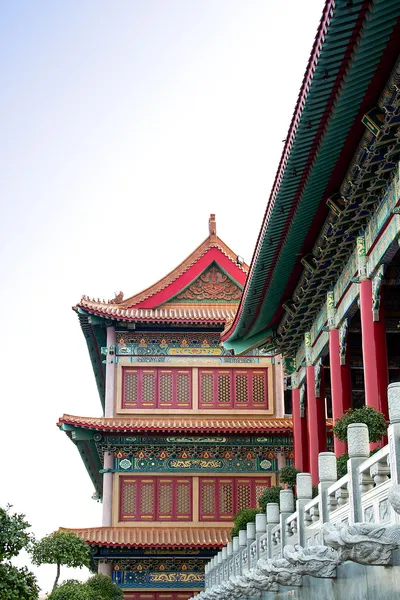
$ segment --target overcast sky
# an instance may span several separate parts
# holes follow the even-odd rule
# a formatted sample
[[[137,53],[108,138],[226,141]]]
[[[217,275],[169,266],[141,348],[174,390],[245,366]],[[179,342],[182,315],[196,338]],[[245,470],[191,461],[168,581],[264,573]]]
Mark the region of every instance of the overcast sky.
[[[323,7],[323,0],[74,0],[3,0],[0,4],[0,197],[1,201],[0,238],[1,400],[2,404],[0,505],[10,504],[26,514],[38,538],[62,526],[87,527],[101,525],[101,506],[90,499],[94,488],[74,446],[55,425],[62,412],[90,416],[101,415],[101,407],[83,335],[71,307],[84,294],[109,298],[121,289],[127,297],[153,283],[181,262],[208,234],[208,215],[216,212],[218,235],[249,263]],[[50,589],[56,567],[35,568],[43,591]],[[62,577],[75,575],[64,569]]]

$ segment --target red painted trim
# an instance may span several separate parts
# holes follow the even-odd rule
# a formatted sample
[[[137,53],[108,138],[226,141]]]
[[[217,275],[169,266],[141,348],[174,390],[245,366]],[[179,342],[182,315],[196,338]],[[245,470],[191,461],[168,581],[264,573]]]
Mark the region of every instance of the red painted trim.
[[[339,329],[333,329],[329,331],[329,349],[330,371],[331,386],[332,406],[332,413],[334,422],[343,415],[343,414],[351,405],[351,374],[349,362],[349,358],[347,355],[346,365],[340,365],[340,352]],[[336,456],[339,456],[347,451],[347,444],[334,437],[334,448]]]
[[[193,281],[214,261],[236,281],[243,287],[246,280],[246,275],[229,259],[217,248],[213,247],[208,250],[202,257],[185,272],[165,288],[154,295],[131,307],[136,309],[143,308],[153,309],[168,301],[189,285]]]
[[[365,280],[360,282],[359,292],[360,294],[360,310],[362,338],[362,348],[364,372],[365,400],[366,405],[372,406],[382,413],[388,418],[388,401],[387,397],[388,375],[388,367],[386,337],[383,302],[381,297],[381,302],[379,314],[379,321],[373,321],[372,300],[372,280]]]

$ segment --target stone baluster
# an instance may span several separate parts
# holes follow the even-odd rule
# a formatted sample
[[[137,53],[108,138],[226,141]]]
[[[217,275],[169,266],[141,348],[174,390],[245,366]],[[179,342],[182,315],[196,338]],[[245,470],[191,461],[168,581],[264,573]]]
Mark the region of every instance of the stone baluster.
[[[296,489],[297,493],[296,510],[298,513],[298,541],[301,546],[305,547],[306,545],[304,507],[312,498],[312,481],[311,474],[307,473],[299,473],[296,477]]]
[[[250,569],[252,565],[251,563],[252,561],[252,546],[255,541],[256,537],[256,527],[255,522],[250,522],[246,524],[247,544],[247,569]]]
[[[240,559],[240,554],[239,537],[235,535],[232,539],[233,548],[232,546],[233,552],[234,573],[235,577],[241,574]]]
[[[336,455],[331,452],[324,452],[319,454],[318,459],[318,464],[319,478],[320,482],[318,486],[319,500],[319,512],[321,524],[329,522],[329,515],[330,509],[328,499],[327,488],[337,481],[337,462]]]
[[[222,555],[222,550],[220,550],[217,554],[217,580],[216,582],[218,586],[223,580],[223,574]]]
[[[214,568],[213,569],[213,585],[215,585],[217,584],[218,576],[218,555],[214,555],[216,556],[213,559]]]
[[[223,581],[226,581],[229,577],[229,568],[227,552],[227,547],[225,546],[222,550],[222,565]]]
[[[280,515],[279,511],[279,507],[278,503],[268,503],[266,509],[267,524],[268,544],[268,558],[272,558],[272,537],[271,532],[274,527],[279,524]]]
[[[241,573],[239,574],[243,574],[244,571],[248,569],[248,564],[247,541],[247,531],[245,530],[240,530],[239,533],[240,558],[241,569]]]
[[[255,525],[256,533],[256,551],[257,553],[256,558],[256,562],[260,557],[260,538],[266,533],[267,521],[266,514],[262,513],[256,515]]]
[[[227,553],[228,567],[228,571],[229,577],[233,575],[234,574],[233,555],[233,544],[231,540],[227,545]]]
[[[390,472],[391,480],[393,485],[400,485],[400,382],[390,383],[388,387],[389,419],[390,423],[388,429],[389,456]],[[396,513],[392,507],[392,522],[400,523],[400,515]]]
[[[362,423],[354,423],[349,425],[347,430],[348,434],[348,450],[349,454],[348,467],[348,473],[349,479],[348,483],[349,501],[349,524],[363,521],[361,498],[361,493],[358,468],[360,464],[369,457],[369,438],[367,425]]]
[[[280,490],[280,522],[281,544],[281,550],[285,546],[287,542],[287,538],[286,525],[285,523],[286,519],[292,515],[294,511],[294,497],[292,489]]]

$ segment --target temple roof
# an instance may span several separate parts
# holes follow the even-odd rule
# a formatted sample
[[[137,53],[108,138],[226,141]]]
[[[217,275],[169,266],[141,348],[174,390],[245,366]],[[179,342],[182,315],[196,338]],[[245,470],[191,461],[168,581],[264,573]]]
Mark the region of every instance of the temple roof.
[[[116,417],[111,418],[101,417],[91,417],[75,416],[64,414],[56,424],[61,428],[66,425],[107,432],[133,432],[146,431],[150,432],[207,433],[234,433],[238,434],[283,432],[292,430],[292,420],[287,418],[249,417],[239,415],[224,417],[218,415],[206,417],[184,417],[169,415],[152,416]]]
[[[226,545],[230,539],[230,532],[231,526],[211,527],[206,525],[202,528],[196,527],[186,527],[160,527],[154,528],[148,527],[144,528],[138,527],[105,527],[81,529],[60,528],[60,531],[67,531],[75,533],[90,545],[129,547],[177,548],[182,547],[220,548]]]
[[[358,233],[364,226],[369,214],[368,202],[377,201],[397,162],[393,156],[388,159],[387,148],[393,141],[398,74],[393,72],[400,49],[400,13],[398,0],[352,0],[327,0],[312,50],[258,238],[243,296],[234,320],[226,329],[222,337],[225,346],[241,353],[264,343],[274,334],[284,314],[284,304],[289,302],[301,317],[288,327],[289,333],[279,348],[291,352],[311,320],[338,271],[348,258]],[[339,197],[339,208],[331,199]]]
[[[123,308],[114,304],[109,304],[105,306],[101,303],[82,299],[80,303],[80,307],[85,308],[92,314],[103,316],[121,321],[132,321],[146,323],[173,323],[186,324],[205,323],[209,322],[223,324],[228,320],[235,316],[237,307],[231,308],[208,308],[194,307],[147,309]]]
[[[91,298],[84,295],[73,309],[77,314],[85,337],[101,401],[104,407],[105,379],[105,369],[100,349],[107,345],[105,328],[113,323],[120,329],[137,327],[143,329],[162,326],[199,328],[220,331],[234,318],[240,300],[248,269],[242,258],[235,253],[217,236],[215,215],[211,214],[209,220],[209,235],[182,263],[167,275],[145,290],[126,299],[121,291],[110,301]]]
[[[215,215],[211,214],[209,221],[209,236],[176,268],[144,291],[125,299],[121,291],[114,299],[107,301],[83,296],[80,302],[73,309],[77,311],[82,310],[88,313],[119,321],[164,322],[175,321],[184,322],[211,321],[223,323],[234,315],[248,271],[248,265],[216,235],[216,226]],[[171,301],[178,304],[193,303],[190,307],[177,307],[163,306]],[[227,305],[234,304],[228,307],[224,306],[220,307],[221,303]]]

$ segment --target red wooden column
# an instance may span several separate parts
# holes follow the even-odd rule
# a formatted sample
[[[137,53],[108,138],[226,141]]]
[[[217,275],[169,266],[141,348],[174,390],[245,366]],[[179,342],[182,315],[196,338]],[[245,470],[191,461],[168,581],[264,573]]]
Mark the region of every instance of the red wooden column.
[[[329,330],[329,349],[330,369],[331,385],[332,407],[332,414],[334,422],[338,418],[342,416],[345,411],[351,406],[351,375],[350,366],[344,356],[341,356],[340,337],[340,333],[338,329],[334,328]],[[347,444],[334,437],[334,449],[336,456],[339,456],[347,451]]]
[[[308,472],[309,467],[308,454],[307,424],[305,416],[304,406],[302,406],[301,397],[301,390],[295,386],[292,390],[292,408],[293,430],[295,464],[295,468],[303,472]]]
[[[308,450],[309,454],[309,472],[311,473],[313,485],[319,483],[318,472],[318,453],[326,450],[326,432],[325,403],[323,398],[317,398],[316,391],[316,387],[315,368],[311,361],[311,335],[309,331],[305,335],[306,357],[307,407]]]
[[[364,375],[365,397],[366,405],[372,406],[383,413],[388,418],[387,388],[388,384],[388,366],[383,303],[380,301],[379,280],[377,286],[373,290],[373,280],[367,279],[365,249],[365,241],[363,237],[358,237],[357,242],[359,265],[360,289],[360,308]],[[383,266],[377,277],[383,277]]]

